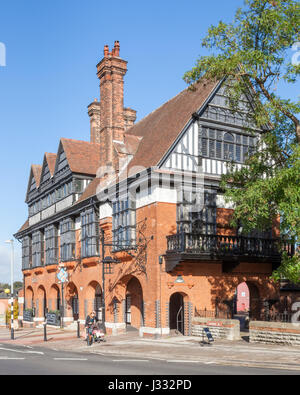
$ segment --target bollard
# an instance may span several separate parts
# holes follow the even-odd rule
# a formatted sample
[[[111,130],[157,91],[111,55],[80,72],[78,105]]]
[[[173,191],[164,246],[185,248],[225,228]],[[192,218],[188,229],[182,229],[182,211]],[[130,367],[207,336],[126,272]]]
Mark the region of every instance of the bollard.
[[[78,319],[77,324],[77,338],[80,338],[80,322]]]
[[[47,327],[46,329],[47,324],[45,321],[44,326],[44,341],[47,341]]]

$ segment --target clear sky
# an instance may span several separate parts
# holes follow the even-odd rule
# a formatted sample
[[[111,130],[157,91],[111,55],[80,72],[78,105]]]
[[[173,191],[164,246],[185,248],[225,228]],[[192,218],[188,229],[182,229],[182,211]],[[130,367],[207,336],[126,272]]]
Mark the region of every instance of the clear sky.
[[[135,109],[139,120],[186,87],[182,75],[193,66],[197,58],[205,52],[199,45],[210,24],[217,24],[219,20],[231,21],[237,7],[243,4],[243,0],[184,0],[153,0],[149,1],[135,0],[122,1],[82,0],[16,0],[0,2],[0,42],[6,46],[6,67],[0,67],[0,131],[1,135],[0,154],[1,182],[0,205],[0,282],[9,280],[10,247],[3,242],[11,237],[27,219],[27,207],[24,201],[31,164],[42,164],[44,152],[57,152],[60,137],[89,140],[89,121],[86,106],[99,95],[99,84],[96,74],[96,65],[102,58],[104,44],[112,47],[115,40],[120,40],[120,56],[128,62],[128,72],[125,78],[125,94],[124,105]],[[22,279],[21,269],[21,252],[19,243],[15,240],[15,279]],[[288,92],[282,88],[285,97],[297,95],[296,87]]]

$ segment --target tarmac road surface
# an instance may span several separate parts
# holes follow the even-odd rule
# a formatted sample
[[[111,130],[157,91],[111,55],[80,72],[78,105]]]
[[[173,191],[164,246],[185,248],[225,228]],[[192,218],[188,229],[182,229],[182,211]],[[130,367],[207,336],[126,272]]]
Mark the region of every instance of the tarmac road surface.
[[[300,375],[300,370],[296,371],[285,369],[271,369],[244,367],[223,365],[217,365],[210,361],[206,363],[195,361],[174,360],[170,359],[162,360],[149,357],[141,358],[126,357],[118,355],[105,355],[89,353],[65,351],[60,351],[48,348],[25,346],[17,346],[10,344],[0,344],[0,375],[96,375],[111,376],[110,380],[117,375],[151,375],[155,376],[176,375],[180,376],[203,375]]]

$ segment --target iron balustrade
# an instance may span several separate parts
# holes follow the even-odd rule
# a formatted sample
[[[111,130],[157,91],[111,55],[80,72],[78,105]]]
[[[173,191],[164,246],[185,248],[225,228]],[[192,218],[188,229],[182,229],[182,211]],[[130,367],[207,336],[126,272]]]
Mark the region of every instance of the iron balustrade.
[[[290,256],[294,255],[294,245],[280,239],[271,239],[251,237],[241,236],[219,235],[214,235],[191,233],[183,232],[167,236],[167,253],[209,254],[214,254],[222,256],[231,255],[236,255],[240,256],[245,255],[268,257],[279,257],[284,250]]]

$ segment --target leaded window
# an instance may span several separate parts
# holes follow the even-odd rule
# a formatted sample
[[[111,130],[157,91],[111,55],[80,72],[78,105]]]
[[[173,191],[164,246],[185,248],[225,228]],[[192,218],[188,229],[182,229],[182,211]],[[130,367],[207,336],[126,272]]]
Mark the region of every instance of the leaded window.
[[[93,209],[84,211],[81,215],[81,257],[88,257],[97,256],[99,253],[99,228],[98,217]]]
[[[201,149],[200,155],[212,159],[218,159],[222,160],[239,162],[243,163],[254,151],[256,140],[254,136],[243,135],[232,132],[226,132],[222,130],[202,127],[199,137],[200,138],[199,145]]]
[[[32,238],[32,266],[35,267],[39,267],[44,265],[44,233],[41,231],[37,231],[33,233]]]
[[[23,270],[30,269],[32,266],[32,240],[31,236],[25,236],[22,241],[22,268]]]
[[[75,231],[75,224],[73,219],[72,218],[69,218],[62,220],[60,224],[60,253],[61,261],[69,261],[75,259],[76,252]]]
[[[184,191],[180,192],[179,201],[177,207],[177,223],[178,231],[182,232],[204,234],[216,234],[216,193],[213,191],[206,190],[204,191]]]
[[[135,203],[133,200],[125,199],[113,202],[113,214],[112,218],[113,224],[113,242],[115,250],[120,250],[130,248],[135,246],[136,234],[136,222]]]
[[[57,226],[53,225],[49,225],[45,230],[45,264],[48,265],[57,264],[58,262],[58,230]]]

